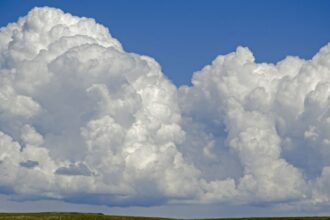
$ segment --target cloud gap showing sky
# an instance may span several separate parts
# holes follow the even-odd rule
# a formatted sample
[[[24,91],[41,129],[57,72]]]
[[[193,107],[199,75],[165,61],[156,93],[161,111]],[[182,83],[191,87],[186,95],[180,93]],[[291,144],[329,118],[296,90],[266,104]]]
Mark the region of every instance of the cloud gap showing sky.
[[[329,208],[330,192],[330,98],[330,44],[324,46],[309,60],[290,56],[277,63],[256,63],[252,52],[247,47],[238,47],[234,52],[216,57],[210,64],[193,74],[191,85],[177,87],[162,72],[161,67],[153,58],[125,51],[119,41],[112,36],[107,28],[97,23],[94,19],[74,16],[54,8],[45,7],[33,9],[18,21],[0,28],[0,192],[12,201],[29,201],[43,199],[117,207],[175,205],[225,205],[237,206],[260,205],[274,209],[291,210],[325,210]]]

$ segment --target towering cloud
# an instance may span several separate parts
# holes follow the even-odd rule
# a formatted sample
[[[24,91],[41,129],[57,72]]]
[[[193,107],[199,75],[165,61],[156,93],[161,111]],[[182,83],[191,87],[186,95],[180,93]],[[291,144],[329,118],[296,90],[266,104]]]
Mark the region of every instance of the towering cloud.
[[[211,64],[194,74],[191,86],[176,87],[164,76],[158,63],[150,57],[125,52],[119,42],[111,36],[108,30],[91,19],[75,17],[60,10],[46,7],[32,9],[28,15],[0,30],[0,193],[7,193],[11,198],[25,200],[43,198],[85,203],[123,206],[136,205],[154,205],[168,203],[220,203],[243,204],[260,203],[290,205],[329,205],[330,193],[330,100],[330,45],[324,47],[310,61],[291,56],[276,64],[256,64],[250,49],[239,47],[235,53],[217,57]]]

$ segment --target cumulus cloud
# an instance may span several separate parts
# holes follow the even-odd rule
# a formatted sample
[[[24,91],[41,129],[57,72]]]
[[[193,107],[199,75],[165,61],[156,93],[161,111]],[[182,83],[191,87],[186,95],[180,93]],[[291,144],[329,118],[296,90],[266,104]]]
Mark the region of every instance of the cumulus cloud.
[[[187,126],[196,129],[193,134],[201,134],[206,137],[202,145],[195,146],[196,150],[204,147],[203,151],[209,150],[209,142],[223,151],[236,154],[239,161],[237,175],[227,174],[229,178],[236,180],[235,190],[241,199],[252,202],[304,202],[314,204],[321,201],[325,202],[328,198],[320,200],[318,185],[326,178],[328,148],[327,133],[329,129],[326,125],[329,115],[329,100],[328,85],[330,74],[330,69],[328,64],[330,45],[326,45],[310,60],[303,60],[296,57],[289,57],[276,64],[255,64],[253,55],[248,48],[239,47],[236,52],[223,56],[217,57],[211,64],[194,74],[191,87],[183,86],[179,89],[180,103]],[[189,148],[192,144],[188,143],[184,148]],[[323,198],[325,193],[321,193]]]
[[[92,202],[114,205],[139,204],[143,205],[146,197],[158,202],[165,202],[172,199],[186,199],[195,198],[199,182],[199,172],[192,163],[187,162],[176,146],[183,141],[185,134],[181,126],[181,114],[177,100],[177,89],[162,73],[159,64],[150,57],[125,52],[118,41],[111,36],[108,30],[91,19],[74,17],[57,9],[47,8],[35,8],[17,22],[1,29],[1,51],[0,55],[1,69],[1,116],[1,163],[0,168],[5,174],[0,181],[2,187],[11,187],[16,196],[27,198],[37,196],[75,201],[75,196],[103,195],[93,197]]]
[[[277,64],[255,63],[252,52],[248,48],[238,47],[236,52],[217,57],[212,63],[193,75],[192,86],[182,86],[178,89],[164,76],[158,63],[152,58],[124,51],[119,42],[111,36],[109,30],[92,19],[75,17],[60,10],[46,7],[33,9],[24,17],[0,29],[0,173],[0,188],[16,199],[29,199],[44,198],[113,206],[150,205],[169,203],[210,203],[253,204],[257,203],[278,204],[328,204],[330,197],[330,147],[330,102],[330,45],[325,46],[310,60],[303,60],[297,57],[288,57]]]

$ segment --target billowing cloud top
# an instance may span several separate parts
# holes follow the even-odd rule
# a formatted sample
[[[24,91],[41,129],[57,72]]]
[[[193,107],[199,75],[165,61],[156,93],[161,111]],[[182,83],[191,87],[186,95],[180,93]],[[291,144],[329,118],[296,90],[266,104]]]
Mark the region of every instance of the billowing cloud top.
[[[138,205],[152,205],[168,203],[223,203],[240,204],[263,203],[297,207],[302,204],[306,206],[329,205],[330,193],[330,69],[330,45],[325,46],[309,61],[290,56],[277,64],[256,64],[250,49],[239,47],[235,52],[216,58],[211,64],[194,74],[191,87],[185,86],[177,88],[164,76],[158,63],[150,57],[125,52],[118,41],[111,36],[108,29],[98,24],[92,19],[75,17],[60,10],[46,7],[32,9],[28,15],[0,30],[0,193],[7,193],[14,199],[58,199],[71,202],[121,206]]]

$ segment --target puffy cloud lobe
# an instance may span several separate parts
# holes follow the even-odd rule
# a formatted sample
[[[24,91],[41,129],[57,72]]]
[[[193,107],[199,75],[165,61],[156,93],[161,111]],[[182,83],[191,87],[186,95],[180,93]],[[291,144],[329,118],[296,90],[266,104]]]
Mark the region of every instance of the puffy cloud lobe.
[[[218,203],[222,202],[246,204],[264,202],[286,204],[328,204],[330,196],[329,132],[330,45],[324,47],[309,61],[290,56],[277,64],[255,64],[253,55],[247,48],[239,47],[236,52],[217,57],[211,64],[194,74],[191,87],[185,86],[177,88],[164,76],[158,63],[150,57],[125,52],[118,41],[111,36],[108,30],[91,19],[75,17],[60,10],[46,7],[34,9],[18,21],[0,29],[0,151],[0,187],[17,199],[34,199],[38,198],[61,199],[65,201],[124,206],[133,205],[154,205],[164,203]]]

